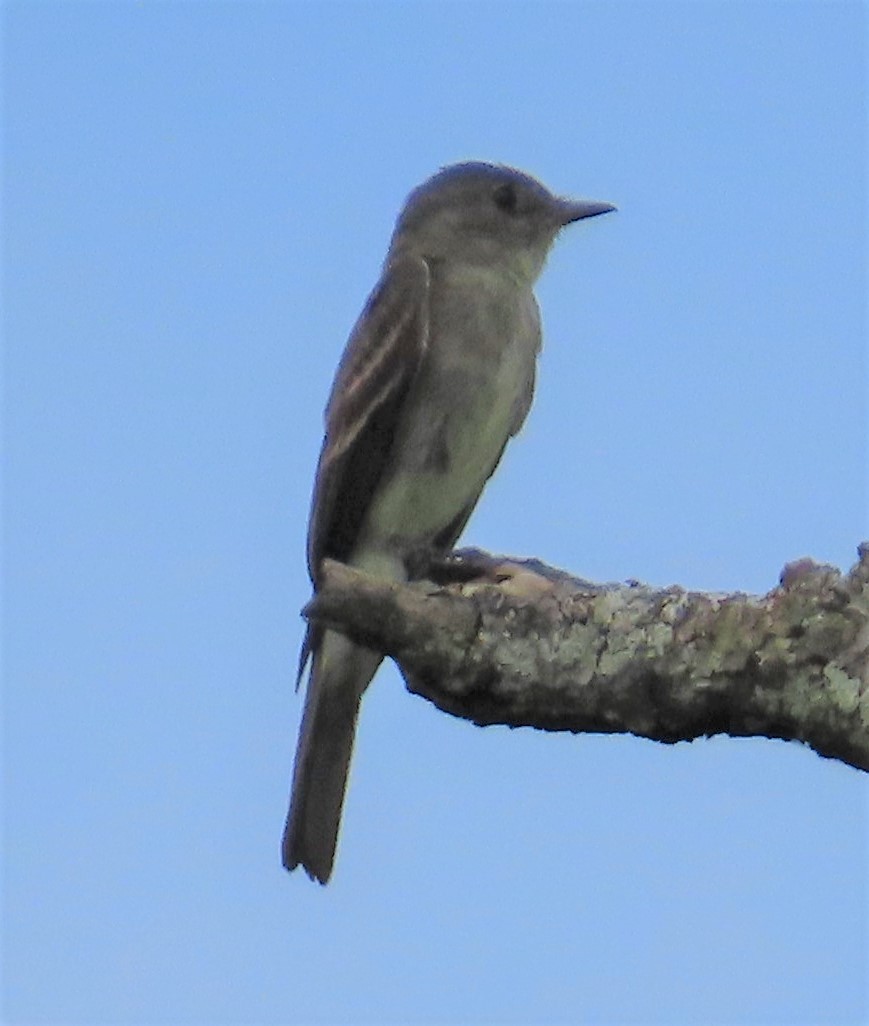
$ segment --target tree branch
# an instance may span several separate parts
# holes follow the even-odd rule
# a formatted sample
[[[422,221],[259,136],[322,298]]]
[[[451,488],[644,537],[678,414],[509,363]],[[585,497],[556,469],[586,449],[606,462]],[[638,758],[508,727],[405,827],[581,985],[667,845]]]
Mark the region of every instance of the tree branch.
[[[803,559],[785,567],[779,585],[764,596],[691,592],[675,587],[657,590],[633,581],[625,585],[591,584],[535,561],[516,561],[466,549],[429,568],[430,580],[401,585],[377,580],[332,560],[324,562],[319,592],[302,613],[394,657],[410,689],[448,712],[482,725],[495,723],[579,732],[625,732],[667,743],[720,733],[804,741],[820,754],[869,770],[869,542],[859,547],[860,560],[846,576],[834,568]]]

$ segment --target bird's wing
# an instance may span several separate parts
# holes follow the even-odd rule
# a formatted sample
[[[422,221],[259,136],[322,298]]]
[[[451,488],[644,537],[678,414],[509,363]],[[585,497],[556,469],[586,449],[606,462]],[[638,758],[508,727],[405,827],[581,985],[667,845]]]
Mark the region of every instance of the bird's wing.
[[[401,409],[428,345],[430,271],[422,258],[404,257],[390,263],[369,298],[351,334],[338,367],[325,413],[325,437],[317,468],[309,522],[307,555],[310,578],[317,587],[320,565],[327,556],[344,562],[349,556],[389,455]],[[300,653],[297,688],[309,656],[317,652],[321,630],[310,623]]]
[[[428,343],[430,269],[422,258],[404,257],[390,263],[367,302],[353,332],[340,362],[326,410],[326,431],[315,480],[308,534],[308,566],[315,587],[321,562],[326,556],[344,561],[348,558],[390,453],[396,424],[409,388],[419,368]]]

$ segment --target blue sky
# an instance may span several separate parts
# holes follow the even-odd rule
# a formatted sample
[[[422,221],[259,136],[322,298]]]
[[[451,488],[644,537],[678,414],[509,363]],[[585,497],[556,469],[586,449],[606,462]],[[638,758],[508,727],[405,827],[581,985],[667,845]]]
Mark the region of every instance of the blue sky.
[[[855,1023],[867,1021],[868,784],[859,773],[791,743],[720,738],[667,748],[637,739],[474,728],[406,694],[394,669],[384,667],[366,698],[336,871],[326,890],[280,869],[279,844],[301,702],[291,687],[308,586],[304,565],[306,517],[326,395],[345,338],[378,272],[395,215],[408,191],[444,163],[479,157],[518,165],[560,192],[617,202],[620,211],[565,231],[538,288],[546,334],[535,407],[468,527],[464,541],[499,552],[540,557],[588,578],[762,593],[775,585],[784,562],[806,555],[847,568],[867,533],[867,8],[858,3],[6,3],[3,14],[4,645],[3,1020],[12,1023]]]

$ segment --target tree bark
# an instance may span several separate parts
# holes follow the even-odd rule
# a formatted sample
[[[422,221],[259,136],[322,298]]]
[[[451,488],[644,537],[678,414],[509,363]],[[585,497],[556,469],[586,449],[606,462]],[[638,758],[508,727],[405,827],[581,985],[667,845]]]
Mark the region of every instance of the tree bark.
[[[446,711],[481,725],[496,724],[575,732],[628,733],[668,743],[721,733],[802,741],[821,754],[869,771],[869,542],[859,546],[859,561],[848,574],[805,559],[786,565],[778,586],[763,596],[690,592],[678,587],[655,589],[635,582],[619,585],[585,582],[534,560],[520,561],[464,549],[427,568],[428,579],[406,584],[382,582],[331,560],[324,564],[320,590],[302,613],[394,658],[410,689]]]

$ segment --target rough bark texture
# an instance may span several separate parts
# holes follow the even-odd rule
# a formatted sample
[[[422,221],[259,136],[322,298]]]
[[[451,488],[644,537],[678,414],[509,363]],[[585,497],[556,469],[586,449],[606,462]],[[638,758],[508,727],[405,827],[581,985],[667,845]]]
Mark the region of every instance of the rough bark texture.
[[[804,558],[785,567],[778,587],[763,596],[688,592],[676,587],[659,590],[635,583],[599,586],[536,562],[502,559],[472,550],[461,551],[429,569],[430,580],[403,585],[384,583],[327,560],[319,593],[303,613],[390,655],[398,664],[410,689],[451,713],[482,725],[495,723],[579,732],[625,732],[667,743],[720,733],[804,741],[820,754],[869,770],[869,542],[859,547],[860,562],[847,574]]]

